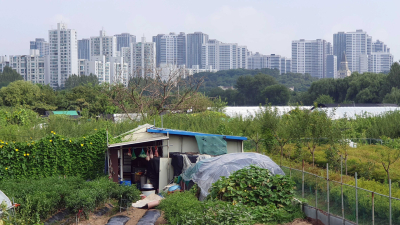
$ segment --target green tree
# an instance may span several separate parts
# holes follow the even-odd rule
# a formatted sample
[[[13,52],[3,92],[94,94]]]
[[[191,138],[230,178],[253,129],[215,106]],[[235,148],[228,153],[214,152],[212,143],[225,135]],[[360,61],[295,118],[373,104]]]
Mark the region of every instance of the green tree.
[[[4,68],[2,73],[0,73],[0,88],[3,87],[7,86],[10,83],[19,80],[23,80],[23,77],[10,67],[6,66]]]
[[[383,103],[392,103],[399,104],[400,100],[400,90],[398,88],[394,87],[393,86],[390,92],[391,93],[386,94],[383,100]]]
[[[6,106],[19,106],[17,105],[33,106],[40,95],[40,89],[37,85],[31,84],[33,83],[26,81],[21,80],[10,83],[8,86],[0,88],[0,97],[2,100],[2,104]]]
[[[320,95],[315,101],[316,103],[321,104],[327,104],[334,103],[334,101],[332,97],[328,95]]]
[[[55,105],[54,91],[48,86],[37,85],[27,81],[20,80],[11,83],[7,86],[0,89],[0,101],[1,105],[14,107],[19,106],[23,106],[33,110],[42,114],[47,110],[54,110],[58,107]]]
[[[87,86],[85,85],[95,86],[99,84],[99,82],[97,76],[91,73],[89,76],[81,76],[73,75],[69,76],[65,82],[65,88],[67,89],[71,89],[78,86]]]
[[[377,157],[377,159],[382,165],[387,174],[387,178],[389,182],[390,178],[390,166],[394,164],[396,161],[400,159],[400,140],[398,139],[391,139],[386,137],[382,137],[383,145],[385,145],[379,148],[377,146],[376,151],[380,157]]]
[[[400,89],[400,66],[399,62],[396,62],[392,64],[391,68],[386,80],[385,87],[383,90],[382,95],[383,96],[390,92],[391,91],[393,87]]]
[[[262,92],[265,88],[266,87],[277,84],[277,82],[275,78],[271,76],[263,74],[258,74],[254,76],[247,75],[249,76],[242,76],[238,78],[237,82],[235,87],[236,87],[240,95],[244,97],[244,105],[256,105],[263,104],[265,103],[265,99],[262,94]]]
[[[365,73],[354,77],[352,81],[350,82],[348,92],[347,90],[346,100],[350,101],[354,101],[357,103],[381,103],[383,99],[383,96],[381,96],[381,91],[386,81],[387,75],[383,74]]]
[[[282,105],[284,106],[288,104],[290,97],[290,92],[288,88],[283,85],[279,84],[275,84],[267,87],[261,92],[261,96],[265,98],[263,99],[267,99],[267,101],[273,105]]]
[[[307,113],[308,112],[303,112],[304,120],[306,123],[306,128],[304,134],[305,138],[304,140],[306,144],[308,150],[312,156],[313,166],[314,168],[315,164],[315,152],[316,146],[320,143],[321,139],[325,138],[332,139],[332,120],[328,116],[326,112],[317,108],[311,112]]]

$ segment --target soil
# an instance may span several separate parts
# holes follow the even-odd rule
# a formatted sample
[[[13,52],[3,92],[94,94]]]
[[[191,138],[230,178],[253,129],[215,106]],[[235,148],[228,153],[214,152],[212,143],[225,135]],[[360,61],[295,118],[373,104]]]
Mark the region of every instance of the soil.
[[[103,206],[104,207],[100,210],[104,210],[104,208],[109,208],[108,212],[100,216],[95,214],[99,213],[91,213],[88,218],[90,219],[80,218],[79,225],[106,225],[111,217],[118,216],[118,215],[125,216],[129,217],[131,219],[124,225],[136,225],[143,216],[146,213],[147,209],[140,209],[131,207],[126,211],[119,212],[119,208],[114,208],[108,203]],[[283,225],[313,225],[305,220],[300,219],[296,219],[296,220],[290,223],[282,224]],[[162,211],[160,216],[157,220],[155,224],[156,225],[169,224],[164,218],[164,214]],[[74,216],[72,216],[67,219],[61,222],[60,224],[75,224],[75,218],[71,218]],[[260,224],[254,224],[257,225],[262,225]]]
[[[285,224],[283,225],[312,225],[312,224],[305,220],[299,219],[294,220],[293,222]]]
[[[115,209],[111,208],[108,203],[107,205],[106,203],[105,207],[110,208],[110,211],[105,214],[101,216],[98,216],[93,213],[89,214],[89,219],[87,220],[83,218],[79,220],[79,225],[106,225],[111,217],[119,215],[130,217],[130,220],[124,225],[136,225],[142,216],[146,213],[147,209],[139,209],[131,207],[126,211],[119,212],[115,214],[113,214],[113,209],[115,213]]]

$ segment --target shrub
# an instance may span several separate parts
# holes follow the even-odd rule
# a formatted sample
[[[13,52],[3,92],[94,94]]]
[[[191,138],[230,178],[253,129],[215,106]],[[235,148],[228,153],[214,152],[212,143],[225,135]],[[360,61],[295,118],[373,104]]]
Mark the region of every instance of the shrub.
[[[288,178],[289,177],[278,175],[274,176],[268,170],[251,165],[250,167],[236,171],[227,178],[223,177],[212,185],[210,196],[215,199],[218,199],[235,203],[240,203],[251,206],[274,204],[279,207],[282,207],[290,205],[293,198],[294,192],[293,188],[295,183]]]
[[[134,186],[121,186],[105,177],[102,177],[89,182],[79,177],[70,177],[64,178],[50,177],[36,180],[5,180],[0,182],[1,189],[8,197],[13,198],[15,202],[21,204],[17,209],[17,217],[25,221],[23,224],[35,224],[47,218],[56,212],[63,209],[68,208],[71,212],[75,213],[82,209],[86,216],[97,207],[106,201],[111,198],[121,199],[121,197],[128,200],[128,202],[133,202],[139,199],[140,191]]]
[[[210,198],[204,202],[200,202],[195,196],[195,191],[176,193],[169,195],[162,201],[158,208],[164,211],[165,217],[170,224],[249,224],[275,222],[280,223],[289,222],[296,218],[304,218],[299,206],[292,203],[293,193],[293,182],[288,178],[281,176],[271,176],[268,170],[252,166],[246,168],[237,171],[227,178],[223,178],[212,185]]]

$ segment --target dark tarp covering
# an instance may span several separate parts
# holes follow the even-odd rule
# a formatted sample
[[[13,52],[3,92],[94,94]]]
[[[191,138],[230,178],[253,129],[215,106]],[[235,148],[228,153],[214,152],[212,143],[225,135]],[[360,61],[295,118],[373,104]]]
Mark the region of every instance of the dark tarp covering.
[[[213,156],[227,154],[227,143],[223,138],[222,136],[203,136],[197,135],[195,136],[198,146],[198,147],[200,154],[202,154],[215,155]]]

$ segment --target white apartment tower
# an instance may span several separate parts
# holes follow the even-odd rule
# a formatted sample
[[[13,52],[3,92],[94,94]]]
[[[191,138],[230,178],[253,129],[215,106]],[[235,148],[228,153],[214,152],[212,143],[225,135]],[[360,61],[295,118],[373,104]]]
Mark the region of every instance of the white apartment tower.
[[[292,59],[291,63],[292,67],[291,72],[296,73],[309,74],[314,77],[321,78],[327,77],[326,73],[327,69],[327,55],[332,55],[332,47],[330,43],[324,40],[319,39],[315,40],[306,40],[302,39],[300,40],[292,41]]]
[[[110,61],[111,56],[112,57],[116,57],[117,55],[117,40],[115,36],[106,36],[106,32],[103,30],[100,31],[100,36],[92,37],[90,39],[90,59],[92,59],[92,57],[105,56],[106,61]]]
[[[132,45],[132,50],[131,50],[133,54],[132,59],[132,75],[136,77],[136,76],[147,77],[154,77],[155,75],[156,63],[156,43],[152,42],[146,42],[146,38],[142,36],[141,42],[138,42]]]
[[[136,42],[136,36],[128,33],[121,33],[123,34],[118,34],[114,35],[116,38],[117,47],[117,51],[121,51],[121,48],[126,47],[130,47],[131,45],[132,44]]]
[[[389,72],[394,59],[393,55],[390,52],[390,50],[384,42],[377,40],[377,41],[372,43],[372,51],[368,58],[368,71],[371,72],[376,73]]]
[[[197,66],[201,68],[201,57],[202,45],[207,43],[209,39],[208,35],[201,32],[193,32],[195,33],[187,34],[186,45],[186,64],[187,68],[193,68],[193,66]]]
[[[334,47],[333,54],[337,56],[337,62],[343,62],[342,56],[344,51],[348,64],[349,70],[352,72],[356,72],[363,73],[368,71],[368,57],[372,51],[372,37],[368,36],[367,32],[361,30],[357,30],[354,32],[339,32],[333,35],[333,39]],[[340,66],[338,63],[338,70]]]
[[[14,55],[9,56],[9,66],[23,77],[25,81],[31,81],[32,83],[45,84],[49,84],[49,79],[48,72],[45,66],[47,57],[40,55],[40,51],[37,49],[30,49],[30,55],[20,55],[12,56]]]
[[[207,43],[202,45],[202,69],[208,69],[225,70],[242,68],[247,69],[247,59],[248,55],[246,46],[239,46],[235,43],[223,43],[214,39],[210,39]]]
[[[273,54],[269,55],[265,55],[261,54],[258,52],[254,53],[256,54],[249,54],[248,59],[248,68],[251,69],[263,69],[261,68],[278,69],[280,73],[281,74],[282,74],[290,72],[291,68],[291,60],[285,57],[278,55]]]
[[[385,73],[389,72],[391,67],[393,63],[393,55],[387,52],[372,52],[370,56],[369,54],[368,61],[368,71],[374,73],[380,73],[385,72]]]
[[[153,36],[153,40],[156,44],[156,52],[157,50],[156,59],[156,63],[158,67],[161,64],[166,64],[182,66],[182,65],[186,65],[186,37],[185,33],[181,32],[178,35],[172,32],[168,35],[160,34],[156,36]]]
[[[63,87],[67,78],[73,74],[78,74],[78,61],[77,38],[77,34],[75,30],[67,28],[67,24],[63,23],[57,23],[57,29],[49,30],[49,62],[47,65],[50,77],[50,86],[54,88]]]
[[[123,58],[121,57],[110,57],[108,62],[105,55],[99,56],[92,57],[90,61],[85,60],[82,63],[84,74],[88,76],[88,75],[92,74],[97,76],[99,83],[111,83],[109,84],[121,83],[127,86],[129,81],[128,70],[128,63],[124,63]]]

